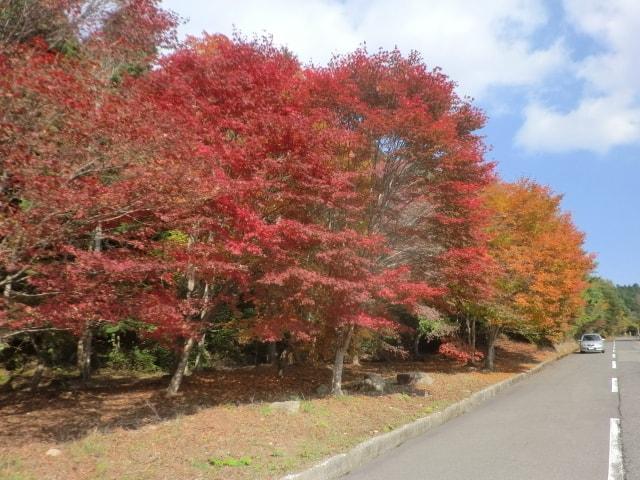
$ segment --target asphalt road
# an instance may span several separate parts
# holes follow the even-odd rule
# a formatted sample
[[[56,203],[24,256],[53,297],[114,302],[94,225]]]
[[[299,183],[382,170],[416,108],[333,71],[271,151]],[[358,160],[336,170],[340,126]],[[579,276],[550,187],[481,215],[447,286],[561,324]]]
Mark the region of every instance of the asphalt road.
[[[640,341],[619,339],[615,343],[615,369],[613,369],[613,342],[606,343],[606,354],[572,354],[510,388],[476,409],[406,443],[346,476],[343,480],[430,480],[500,480],[505,479],[530,480],[620,480],[624,477],[616,464],[616,454],[622,457],[626,480],[640,480]],[[617,378],[618,392],[612,386],[612,378]],[[621,435],[615,434],[620,424]]]
[[[622,441],[624,457],[624,463],[627,480],[640,480],[640,341],[622,341],[618,339],[616,343],[617,369],[619,381],[620,399],[620,409],[622,429]]]

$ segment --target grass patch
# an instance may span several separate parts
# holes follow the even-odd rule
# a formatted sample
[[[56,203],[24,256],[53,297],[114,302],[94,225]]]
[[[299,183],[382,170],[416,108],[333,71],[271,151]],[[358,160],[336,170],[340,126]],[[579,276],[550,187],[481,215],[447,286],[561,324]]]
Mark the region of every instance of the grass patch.
[[[73,457],[80,459],[91,457],[95,458],[102,457],[105,452],[104,436],[96,432],[89,435],[83,439],[76,442],[69,447],[69,454]]]
[[[109,464],[106,460],[102,460],[97,462],[95,467],[96,473],[97,475],[102,476],[106,474],[108,472],[109,468]]]
[[[313,402],[309,401],[302,401],[301,404],[300,410],[304,413],[310,414],[314,413],[317,409]]]
[[[446,400],[435,400],[429,405],[428,405],[421,410],[421,412],[425,414],[429,414],[437,412],[443,410],[449,405],[453,402]]]
[[[212,466],[208,461],[196,460],[191,461],[191,466],[196,469],[203,471],[205,471],[209,470]]]
[[[267,416],[271,415],[273,413],[273,409],[268,405],[264,405],[260,407],[260,414],[266,417]]]
[[[217,458],[213,457],[208,459],[208,463],[213,466],[220,467],[240,467],[251,466],[252,462],[251,458],[247,457],[233,458],[235,457]]]
[[[304,413],[316,416],[322,417],[326,417],[330,415],[330,411],[326,404],[322,404],[318,402],[310,401],[302,401],[301,404],[300,410]]]
[[[299,452],[298,453],[298,457],[308,460],[312,460],[321,457],[322,451],[317,442],[313,441],[307,441],[302,444]]]
[[[23,473],[22,471],[24,467],[23,462],[18,459],[10,458],[4,457],[0,457],[0,478],[4,480],[35,480],[35,477],[27,473]]]
[[[324,429],[328,429],[330,427],[329,423],[325,420],[318,420],[315,424],[316,426]]]

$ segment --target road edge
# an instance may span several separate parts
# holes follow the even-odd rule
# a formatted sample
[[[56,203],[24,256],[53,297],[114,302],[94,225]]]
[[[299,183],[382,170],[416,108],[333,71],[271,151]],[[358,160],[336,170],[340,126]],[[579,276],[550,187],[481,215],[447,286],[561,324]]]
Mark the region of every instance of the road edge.
[[[279,480],[332,480],[340,477],[363,465],[384,453],[449,421],[470,411],[495,396],[500,392],[534,374],[560,359],[575,352],[577,345],[573,349],[560,353],[555,357],[541,363],[522,373],[516,375],[478,391],[466,398],[449,406],[440,412],[434,413],[397,428],[390,432],[373,437],[357,445],[344,453],[335,455],[303,471],[286,475]]]

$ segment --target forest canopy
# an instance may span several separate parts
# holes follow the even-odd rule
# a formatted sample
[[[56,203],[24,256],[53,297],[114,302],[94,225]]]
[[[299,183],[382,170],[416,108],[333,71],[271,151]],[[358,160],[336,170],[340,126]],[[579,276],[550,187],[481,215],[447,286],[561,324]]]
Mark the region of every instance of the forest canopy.
[[[0,0],[0,46],[0,222],[0,328],[4,359],[15,366],[20,355],[34,358],[44,367],[74,359],[84,381],[99,364],[134,366],[149,363],[173,371],[168,393],[177,393],[184,372],[208,360],[241,361],[248,353],[276,360],[290,354],[300,361],[331,361],[333,393],[340,394],[344,360],[365,353],[374,359],[383,351],[419,354],[420,341],[439,341],[443,354],[474,363],[485,355],[476,348],[476,336],[483,338],[488,368],[493,368],[495,338],[502,333],[514,333],[536,341],[560,339],[578,328],[617,333],[638,320],[638,286],[617,289],[599,278],[587,281],[594,259],[583,248],[584,239],[549,188],[528,180],[509,183],[499,179],[480,132],[486,117],[470,100],[457,96],[454,82],[415,53],[359,49],[322,67],[306,66],[269,40],[209,35],[176,42],[177,17],[154,0],[59,0],[52,2]]]

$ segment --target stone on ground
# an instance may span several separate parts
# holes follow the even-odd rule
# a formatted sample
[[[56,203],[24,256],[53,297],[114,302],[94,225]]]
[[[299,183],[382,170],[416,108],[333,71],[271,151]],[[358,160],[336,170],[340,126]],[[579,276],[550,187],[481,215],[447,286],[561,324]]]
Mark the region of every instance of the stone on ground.
[[[398,373],[396,378],[399,385],[409,385],[415,388],[422,389],[426,388],[434,383],[434,378],[424,372],[416,372]]]
[[[60,456],[62,453],[62,451],[58,449],[54,448],[51,448],[45,452],[47,456],[55,457]]]
[[[374,373],[368,373],[365,377],[362,383],[365,388],[378,392],[384,392],[386,383],[384,379],[381,375]]]
[[[325,396],[329,394],[330,392],[330,388],[329,386],[325,384],[322,384],[316,388],[316,394],[320,396]]]

